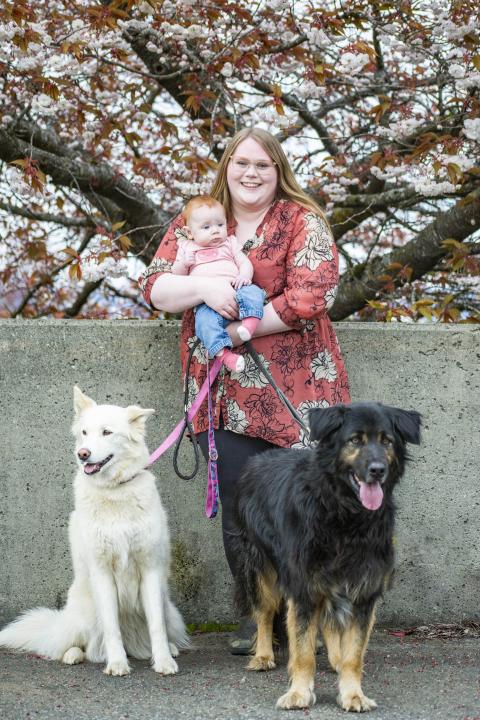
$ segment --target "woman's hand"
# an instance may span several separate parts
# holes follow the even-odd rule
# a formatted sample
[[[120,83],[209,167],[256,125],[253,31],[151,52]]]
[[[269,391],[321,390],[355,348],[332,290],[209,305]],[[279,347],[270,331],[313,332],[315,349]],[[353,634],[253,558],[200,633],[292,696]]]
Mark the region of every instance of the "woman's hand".
[[[202,296],[203,302],[217,312],[226,319],[232,321],[238,318],[239,309],[236,299],[236,291],[227,279],[219,278],[201,278],[204,282],[202,289]]]

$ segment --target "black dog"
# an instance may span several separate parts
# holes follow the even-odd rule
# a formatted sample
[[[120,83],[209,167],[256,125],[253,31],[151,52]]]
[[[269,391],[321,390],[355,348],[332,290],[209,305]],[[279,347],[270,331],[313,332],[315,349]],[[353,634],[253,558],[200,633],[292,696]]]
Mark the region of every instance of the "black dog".
[[[310,411],[311,440],[316,442],[313,450],[270,450],[252,458],[239,484],[236,507],[238,528],[238,572],[236,580],[236,595],[242,611],[250,613],[258,624],[256,651],[248,666],[252,670],[267,670],[275,667],[272,643],[272,620],[284,599],[286,603],[290,686],[288,692],[278,699],[277,708],[307,708],[315,703],[314,685],[316,640],[318,625],[322,631],[330,663],[339,675],[339,704],[344,710],[365,711],[376,707],[376,703],[364,695],[361,686],[364,655],[374,620],[375,605],[387,585],[394,563],[393,537],[394,521],[393,488],[403,474],[407,458],[406,443],[420,443],[420,414],[374,403],[355,403]]]

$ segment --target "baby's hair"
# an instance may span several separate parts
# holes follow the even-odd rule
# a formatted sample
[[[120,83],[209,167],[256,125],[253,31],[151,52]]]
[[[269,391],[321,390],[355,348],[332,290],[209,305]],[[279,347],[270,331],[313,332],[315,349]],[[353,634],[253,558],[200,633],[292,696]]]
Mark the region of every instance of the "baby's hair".
[[[183,216],[187,225],[189,221],[192,213],[196,209],[202,206],[206,206],[211,208],[215,207],[219,207],[224,211],[223,205],[219,201],[214,198],[210,196],[205,194],[206,195],[200,195],[195,197],[188,202],[183,210]]]

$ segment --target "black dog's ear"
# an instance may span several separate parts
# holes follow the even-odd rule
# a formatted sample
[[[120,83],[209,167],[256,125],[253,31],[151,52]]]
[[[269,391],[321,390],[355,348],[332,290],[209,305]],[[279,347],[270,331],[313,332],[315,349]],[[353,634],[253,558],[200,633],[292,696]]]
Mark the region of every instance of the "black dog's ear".
[[[417,411],[408,411],[397,408],[391,408],[393,425],[401,436],[404,442],[408,442],[414,444],[420,444],[420,438],[421,416]]]
[[[309,411],[310,440],[322,442],[330,435],[339,429],[343,424],[346,407],[342,403],[328,408],[315,408]]]

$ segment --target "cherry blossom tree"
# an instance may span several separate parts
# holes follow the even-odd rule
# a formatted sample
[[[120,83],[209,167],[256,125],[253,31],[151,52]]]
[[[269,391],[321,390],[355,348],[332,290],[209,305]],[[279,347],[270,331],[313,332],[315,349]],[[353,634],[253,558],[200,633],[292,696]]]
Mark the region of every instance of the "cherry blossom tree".
[[[0,30],[0,316],[108,317],[153,315],[140,298],[135,277],[151,259],[168,224],[191,195],[209,190],[219,157],[232,134],[243,126],[259,125],[277,134],[302,185],[325,209],[342,257],[342,274],[331,318],[478,321],[478,230],[480,226],[480,40],[477,1],[301,0],[234,0],[101,0],[3,0]]]

